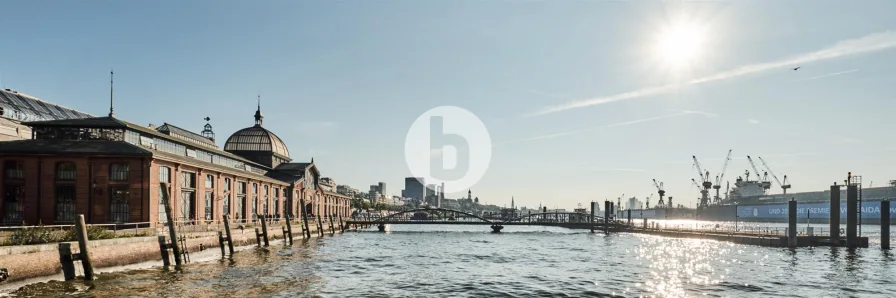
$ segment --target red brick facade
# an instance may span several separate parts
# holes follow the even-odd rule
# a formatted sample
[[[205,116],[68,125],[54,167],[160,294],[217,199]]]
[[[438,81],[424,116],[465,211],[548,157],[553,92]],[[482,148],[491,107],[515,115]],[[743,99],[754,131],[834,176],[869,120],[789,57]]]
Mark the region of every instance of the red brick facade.
[[[348,197],[324,191],[319,188],[305,189],[302,179],[293,184],[240,170],[212,170],[204,168],[201,163],[187,164],[156,157],[43,156],[22,156],[0,156],[0,164],[4,167],[0,174],[0,191],[3,201],[0,205],[0,213],[3,225],[71,224],[70,217],[57,215],[61,200],[57,193],[61,186],[74,186],[73,205],[73,214],[84,214],[88,223],[100,224],[109,223],[144,223],[155,226],[160,222],[160,177],[160,169],[169,168],[169,185],[172,202],[172,217],[176,222],[187,221],[196,223],[221,221],[224,211],[225,199],[229,197],[229,213],[234,220],[241,213],[243,218],[251,219],[253,201],[256,213],[265,214],[265,201],[269,216],[282,216],[286,207],[295,216],[300,216],[300,199],[303,194],[311,216],[330,215],[346,217],[350,215],[350,201]],[[121,165],[126,164],[128,168],[126,179],[110,179],[112,164]],[[74,179],[67,179],[67,173],[57,177],[57,166],[61,163],[74,163]],[[9,173],[6,167],[8,162],[21,163],[22,178],[18,178],[16,173]],[[21,202],[8,200],[17,196],[9,193],[20,186],[24,191]],[[116,200],[117,204],[113,204],[111,191],[118,189],[118,198],[126,198],[126,204],[121,204],[124,200]],[[183,185],[185,173],[194,177],[191,187]],[[206,216],[206,193],[212,203],[210,217]],[[246,183],[245,197],[238,194],[238,183]],[[237,210],[239,205],[238,198],[245,198],[244,210]],[[211,176],[212,187],[206,187],[206,176]],[[18,202],[22,204],[20,213],[13,209]],[[190,204],[184,204],[185,198],[192,198]],[[225,189],[225,179],[229,180],[230,187]],[[253,193],[253,185],[257,185],[257,193]],[[113,178],[122,178],[120,173]]]

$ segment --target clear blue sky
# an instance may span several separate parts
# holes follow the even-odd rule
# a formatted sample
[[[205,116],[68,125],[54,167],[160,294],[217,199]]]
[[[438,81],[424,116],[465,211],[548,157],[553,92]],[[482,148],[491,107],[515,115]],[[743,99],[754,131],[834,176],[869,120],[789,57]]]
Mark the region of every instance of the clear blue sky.
[[[652,177],[665,182],[667,193],[683,204],[697,201],[690,156],[695,154],[715,176],[728,149],[735,149],[727,177],[733,179],[748,168],[744,155],[764,156],[780,177],[787,173],[795,191],[821,190],[852,171],[879,186],[895,178],[896,148],[892,121],[896,106],[896,48],[894,40],[896,2],[888,1],[418,1],[1,1],[4,25],[0,27],[0,74],[3,86],[99,116],[108,112],[108,71],[115,68],[116,115],[132,122],[143,124],[168,122],[198,131],[210,115],[221,144],[234,130],[252,125],[256,94],[261,94],[266,127],[281,135],[297,162],[313,157],[325,175],[363,190],[377,181],[386,181],[390,194],[400,194],[404,177],[410,175],[403,157],[404,138],[410,124],[424,111],[440,105],[456,105],[475,112],[489,128],[495,146],[489,172],[472,192],[488,203],[508,204],[514,195],[518,205],[573,207],[578,203],[634,195],[643,198],[653,192]],[[699,55],[687,67],[674,69],[656,55],[657,34],[683,18],[696,22],[704,33]],[[564,110],[583,102],[675,83],[679,88]],[[837,54],[805,59],[811,53],[833,47]],[[741,74],[729,70],[785,61]],[[686,82],[719,74],[725,78],[695,84]]]

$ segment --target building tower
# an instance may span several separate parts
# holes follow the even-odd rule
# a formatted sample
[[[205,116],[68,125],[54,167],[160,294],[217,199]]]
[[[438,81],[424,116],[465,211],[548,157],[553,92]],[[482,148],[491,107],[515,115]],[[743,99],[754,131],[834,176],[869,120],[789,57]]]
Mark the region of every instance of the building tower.
[[[514,198],[512,195],[511,205],[511,209],[515,209],[515,205]]]
[[[212,129],[212,127],[209,122],[210,121],[210,117],[206,117],[203,119],[207,121],[207,122],[204,127],[204,128],[201,133],[201,136],[205,137],[213,142],[215,142],[215,134]]]

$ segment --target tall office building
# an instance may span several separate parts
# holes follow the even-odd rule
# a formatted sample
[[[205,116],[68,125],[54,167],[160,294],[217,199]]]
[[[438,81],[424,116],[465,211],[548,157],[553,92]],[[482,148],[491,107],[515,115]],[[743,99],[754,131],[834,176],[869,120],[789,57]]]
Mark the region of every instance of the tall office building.
[[[389,196],[388,195],[386,187],[386,183],[384,182],[379,182],[378,185],[378,190],[382,195],[387,196]]]
[[[405,188],[402,192],[402,196],[407,198],[411,198],[416,200],[421,201],[425,200],[426,193],[425,188],[425,181],[423,177],[405,177]]]
[[[436,185],[434,184],[427,184],[425,193],[426,197],[430,197],[435,195],[436,193]]]

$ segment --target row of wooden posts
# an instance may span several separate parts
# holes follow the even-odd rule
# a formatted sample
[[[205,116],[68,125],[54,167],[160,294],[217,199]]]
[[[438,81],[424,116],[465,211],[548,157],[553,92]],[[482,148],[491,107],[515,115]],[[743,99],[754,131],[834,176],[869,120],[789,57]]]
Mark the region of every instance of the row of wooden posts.
[[[75,261],[81,261],[85,280],[94,280],[94,270],[90,256],[86,226],[83,214],[79,214],[74,227],[79,249],[78,253],[72,252],[72,243],[60,243],[58,248],[65,281],[75,279]],[[168,236],[160,235],[158,239],[163,266],[170,266],[170,254],[173,254],[175,265],[179,266],[189,262],[189,254],[186,249],[186,236],[178,236],[170,204],[168,191],[162,191],[162,198],[167,220]],[[231,255],[235,252],[228,214],[223,216],[224,231],[218,231],[218,240],[222,255],[225,256],[225,242]],[[256,242],[260,247],[263,240],[265,246],[269,246],[267,220],[261,219],[261,229],[255,227]],[[284,239],[291,245],[293,240],[291,219],[287,213],[284,218],[286,223],[282,228]],[[303,238],[311,238],[311,232],[307,215],[303,212],[303,218],[301,226]],[[324,225],[322,217],[317,216],[317,232],[320,237],[324,236]],[[328,221],[330,234],[335,234],[336,230],[335,225],[336,216],[330,216]],[[344,232],[347,228],[340,215],[338,219],[339,229]],[[161,183],[162,189],[167,189],[167,183]]]

